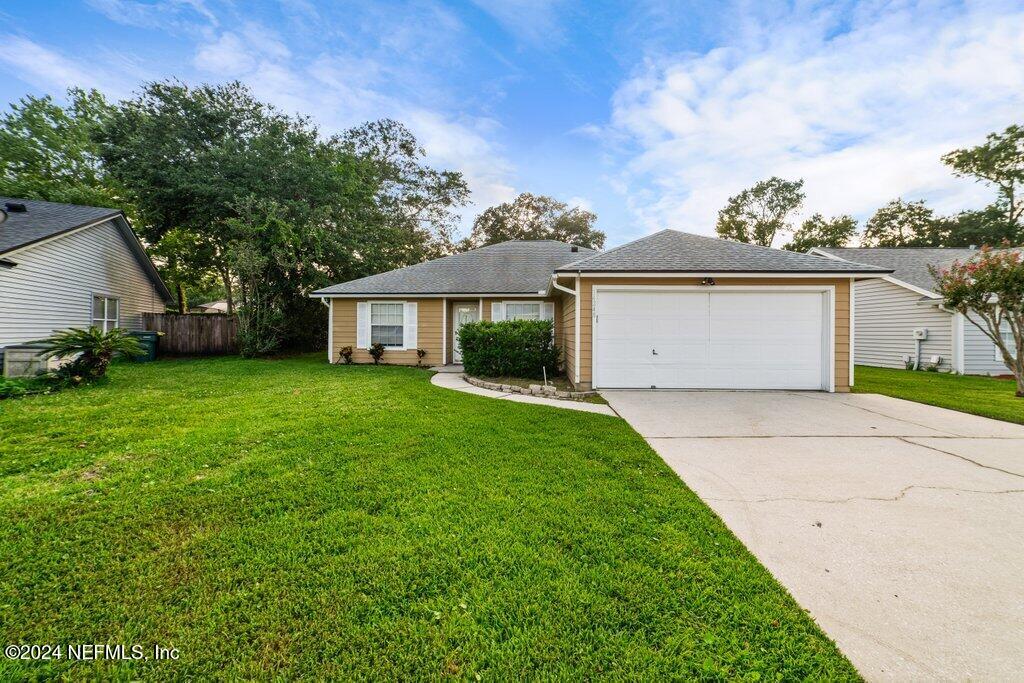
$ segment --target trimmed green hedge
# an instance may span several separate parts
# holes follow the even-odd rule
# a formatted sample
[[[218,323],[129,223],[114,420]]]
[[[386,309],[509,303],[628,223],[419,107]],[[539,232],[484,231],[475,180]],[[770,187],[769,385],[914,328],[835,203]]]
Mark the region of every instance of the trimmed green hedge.
[[[557,373],[560,351],[553,343],[553,325],[551,321],[537,320],[517,320],[496,322],[484,321],[464,324],[459,332],[464,368],[468,374],[481,377],[499,377],[504,376],[541,379],[545,368],[550,377]]]

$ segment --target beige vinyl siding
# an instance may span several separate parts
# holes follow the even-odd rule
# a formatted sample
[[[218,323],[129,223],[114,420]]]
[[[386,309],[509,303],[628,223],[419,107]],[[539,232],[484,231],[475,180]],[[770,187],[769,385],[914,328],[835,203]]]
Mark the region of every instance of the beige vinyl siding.
[[[447,346],[445,357],[448,363],[452,363],[453,343],[453,306],[458,303],[470,303],[479,306],[482,299],[428,299],[411,297],[394,301],[414,301],[418,303],[418,347],[427,350],[428,354],[423,360],[424,365],[438,365],[442,363],[442,344]],[[339,298],[332,299],[333,313],[333,343],[334,363],[339,361],[339,352],[342,347],[351,345],[354,349],[353,360],[357,363],[372,363],[372,359],[366,350],[356,349],[356,309],[357,299]],[[562,302],[557,299],[517,299],[513,297],[498,298],[483,298],[483,320],[491,320],[491,304],[503,301],[541,301],[554,302],[556,344],[561,345],[564,333],[562,322]],[[415,350],[410,349],[403,351],[386,351],[382,362],[390,364],[415,365],[417,360]],[[447,316],[443,313],[447,306]],[[371,299],[377,301],[386,299]]]
[[[835,391],[840,392],[849,392],[850,344],[850,308],[849,304],[850,282],[849,278],[716,278],[718,286],[813,285],[831,285],[835,287]],[[581,281],[580,304],[580,389],[589,389],[592,381],[592,294],[594,285],[698,285],[701,278],[669,277],[616,277],[612,278],[584,277]]]
[[[856,363],[871,366],[895,368],[904,368],[903,355],[915,356],[915,342],[911,333],[917,328],[928,328],[928,339],[922,342],[922,359],[926,364],[932,355],[941,356],[940,370],[951,371],[953,362],[953,316],[933,305],[920,303],[923,295],[882,279],[863,280],[856,284],[855,311],[855,349]]]
[[[93,294],[119,298],[119,326],[132,330],[141,330],[141,314],[147,312],[163,312],[165,308],[163,300],[113,222],[107,221],[96,226],[75,232],[4,255],[18,265],[13,268],[0,268],[0,347],[40,339],[59,329],[90,327],[92,318],[92,298]]]
[[[561,301],[562,314],[560,318],[564,365],[566,373],[570,380],[575,379],[575,312],[576,308],[575,297],[566,294]]]
[[[394,301],[402,301],[417,302],[417,347],[427,351],[427,355],[422,359],[422,364],[429,366],[441,364],[442,353],[442,299],[394,299]],[[357,363],[372,363],[373,360],[366,349],[357,349],[356,324],[357,299],[332,299],[333,334],[332,343],[335,363],[340,361],[339,350],[346,346],[353,346],[353,361]],[[415,348],[405,350],[386,350],[381,360],[384,364],[407,365],[416,365],[418,360]]]
[[[1001,360],[1001,356],[992,341],[979,329],[971,322],[965,319],[963,323],[964,341],[963,359],[964,363],[964,373],[969,374],[1009,374],[1010,371]],[[1010,326],[1004,323],[1003,329],[1008,332]]]

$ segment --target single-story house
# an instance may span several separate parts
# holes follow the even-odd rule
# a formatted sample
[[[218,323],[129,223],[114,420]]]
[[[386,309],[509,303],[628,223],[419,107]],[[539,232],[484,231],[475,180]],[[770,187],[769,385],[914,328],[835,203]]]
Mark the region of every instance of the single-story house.
[[[97,327],[106,331],[115,327],[142,330],[142,313],[165,311],[165,304],[173,303],[171,295],[122,212],[115,209],[0,197],[0,353],[7,357],[4,367],[10,365],[16,347],[46,337],[59,329]]]
[[[956,261],[966,261],[978,252],[971,248],[812,248],[809,253],[843,261],[875,265],[893,270],[889,276],[857,282],[854,292],[855,363],[880,367],[903,368],[909,363],[927,367],[937,360],[938,370],[963,374],[998,375],[1010,373],[994,343],[965,316],[943,307],[943,297],[934,291],[935,283],[928,267],[942,268]],[[1011,339],[1008,325],[1002,334]]]
[[[887,275],[887,268],[733,242],[666,229],[602,253],[552,241],[510,241],[339,284],[313,292],[329,306],[328,360],[339,363],[341,347],[353,346],[355,362],[370,362],[367,348],[375,342],[385,345],[384,363],[416,364],[416,349],[426,350],[425,361],[433,365],[461,362],[457,330],[469,320],[551,319],[568,378],[579,389],[601,388],[794,389],[847,391],[852,383],[850,320],[850,291],[855,280]]]

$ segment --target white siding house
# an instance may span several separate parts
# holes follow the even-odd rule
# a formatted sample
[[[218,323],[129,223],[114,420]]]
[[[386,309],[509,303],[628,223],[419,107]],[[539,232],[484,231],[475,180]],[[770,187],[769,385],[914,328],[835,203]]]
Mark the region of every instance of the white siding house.
[[[927,339],[921,341],[921,361],[927,365],[932,357],[939,356],[939,370],[950,371],[953,367],[953,318],[948,312],[941,310],[935,302],[923,300],[920,294],[883,279],[859,281],[855,285],[855,319],[854,326],[855,346],[854,355],[856,364],[904,369],[906,358],[916,358],[917,344],[913,335],[914,329],[927,328]]]
[[[120,212],[114,210],[0,198],[0,207],[12,202],[23,205],[26,210],[6,210],[0,225],[0,348],[27,343],[47,336],[60,329],[89,327],[142,329],[142,313],[163,311],[172,298]]]
[[[940,267],[953,261],[969,259],[976,250],[961,248],[812,248],[810,253],[841,260],[887,267],[895,270],[890,277],[856,282],[854,311],[855,363],[880,367],[903,368],[907,357],[915,358],[917,351],[914,330],[927,329],[927,338],[921,341],[921,361],[926,367],[934,356],[940,356],[939,370],[966,374],[1008,375],[1009,370],[1001,360],[998,350],[985,334],[963,316],[942,307],[942,297],[932,290],[933,282],[929,267]]]

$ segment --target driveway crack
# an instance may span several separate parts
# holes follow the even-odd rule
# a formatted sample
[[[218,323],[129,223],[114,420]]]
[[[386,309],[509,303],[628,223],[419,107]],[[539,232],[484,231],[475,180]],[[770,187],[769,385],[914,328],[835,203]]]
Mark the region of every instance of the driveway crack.
[[[965,489],[956,487],[909,485],[900,490],[897,495],[889,497],[852,496],[847,498],[829,499],[806,498],[797,496],[777,497],[767,497],[755,499],[703,497],[707,501],[753,503],[765,503],[791,501],[830,504],[843,504],[858,501],[897,502],[904,498],[910,490],[915,489],[950,491],[967,493],[990,494],[996,495],[1024,493],[1024,489],[988,490]]]
[[[895,437],[904,442],[913,445],[922,447],[957,458],[981,468],[995,471],[1024,479],[1024,475],[994,466],[984,464],[962,455],[934,447],[927,444],[915,442],[911,438],[930,438],[928,437],[913,437],[909,438],[903,437]]]

